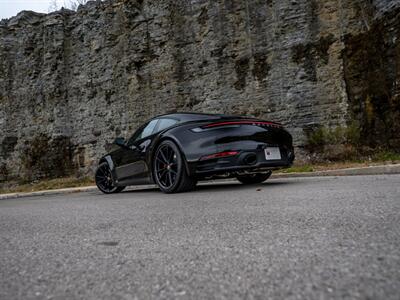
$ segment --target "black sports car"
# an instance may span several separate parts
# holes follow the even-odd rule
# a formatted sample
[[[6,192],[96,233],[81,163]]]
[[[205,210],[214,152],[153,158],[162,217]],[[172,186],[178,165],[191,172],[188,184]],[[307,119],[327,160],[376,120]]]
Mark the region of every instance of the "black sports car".
[[[193,113],[175,113],[158,116],[148,121],[137,130],[130,139],[126,141],[122,138],[117,138],[114,142],[118,147],[100,159],[99,165],[95,175],[96,184],[103,193],[114,193],[122,191],[126,186],[143,184],[156,183],[163,192],[170,193],[192,190],[199,180],[203,180],[235,177],[243,184],[260,183],[269,178],[273,169],[288,167],[294,162],[294,153],[291,136],[280,124],[253,118],[222,115]]]

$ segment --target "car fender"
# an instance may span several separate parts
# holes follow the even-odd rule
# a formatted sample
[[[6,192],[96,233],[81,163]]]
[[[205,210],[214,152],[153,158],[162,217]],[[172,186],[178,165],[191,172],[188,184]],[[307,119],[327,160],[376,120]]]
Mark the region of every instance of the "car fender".
[[[111,157],[111,155],[107,155],[103,157],[102,157],[99,162],[99,164],[103,162],[107,162],[111,171],[113,171],[115,166],[114,167],[114,163]]]
[[[184,163],[187,174],[191,175],[190,169],[187,161],[186,156],[185,150],[182,144],[176,136],[167,129],[166,131],[160,133],[158,137],[155,139],[151,150],[149,154],[148,161],[150,162],[149,164],[151,167],[151,174],[152,176],[153,163],[152,159],[156,150],[157,147],[162,141],[167,140],[171,140],[176,144],[182,155],[184,159]]]

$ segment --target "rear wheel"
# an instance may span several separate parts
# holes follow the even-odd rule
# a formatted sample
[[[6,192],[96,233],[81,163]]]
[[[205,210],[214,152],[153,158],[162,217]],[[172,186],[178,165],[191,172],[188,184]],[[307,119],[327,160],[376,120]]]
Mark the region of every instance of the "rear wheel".
[[[100,191],[101,191],[106,194],[117,193],[122,191],[125,187],[119,187],[114,185],[112,178],[111,170],[110,169],[108,163],[104,162],[98,166],[98,167],[95,174],[95,180],[96,184]]]
[[[188,176],[185,165],[184,159],[175,143],[169,140],[165,140],[159,145],[155,153],[153,164],[153,175],[155,181],[161,190],[166,193],[173,193],[189,191],[195,188],[197,181],[193,178]]]
[[[261,183],[268,179],[271,176],[272,172],[273,171],[270,171],[266,173],[260,173],[244,175],[237,176],[237,180],[244,184],[254,184]]]

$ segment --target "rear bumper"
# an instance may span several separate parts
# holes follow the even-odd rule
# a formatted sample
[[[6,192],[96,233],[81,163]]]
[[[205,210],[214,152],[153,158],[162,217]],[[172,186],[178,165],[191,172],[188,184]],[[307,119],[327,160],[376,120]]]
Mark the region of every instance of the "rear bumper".
[[[260,171],[259,172],[283,168],[290,167],[293,163],[295,157],[293,148],[289,149],[283,146],[280,146],[281,159],[277,160],[267,160],[265,155],[264,148],[265,147],[251,150],[248,149],[243,151],[236,155],[222,158],[210,159],[211,160],[193,162],[189,164],[189,167],[191,175],[199,178],[208,177],[215,175],[235,175],[235,173],[252,172]]]

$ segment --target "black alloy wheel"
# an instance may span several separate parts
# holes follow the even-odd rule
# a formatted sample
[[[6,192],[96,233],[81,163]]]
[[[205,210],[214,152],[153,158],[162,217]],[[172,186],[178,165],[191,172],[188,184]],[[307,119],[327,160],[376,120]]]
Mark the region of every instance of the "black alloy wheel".
[[[95,174],[95,181],[97,186],[103,193],[108,194],[121,192],[125,187],[119,187],[114,185],[112,178],[111,170],[110,169],[108,163],[104,162],[103,161],[98,167]]]
[[[153,164],[153,174],[155,181],[161,190],[166,193],[172,193],[188,191],[194,189],[196,184],[196,180],[188,176],[186,171],[184,159],[177,146],[171,140],[164,140],[158,147],[155,153]]]
[[[237,180],[244,184],[254,184],[261,183],[268,179],[271,176],[272,172],[273,171],[269,171],[266,173],[260,173],[244,175],[237,176]]]

